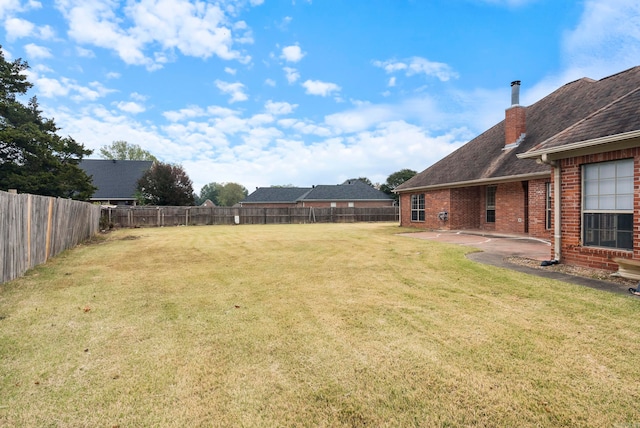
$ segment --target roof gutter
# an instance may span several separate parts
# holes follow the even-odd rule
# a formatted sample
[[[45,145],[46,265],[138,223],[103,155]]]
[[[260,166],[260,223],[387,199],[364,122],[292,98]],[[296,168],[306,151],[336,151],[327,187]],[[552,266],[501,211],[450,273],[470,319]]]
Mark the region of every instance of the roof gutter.
[[[414,192],[420,190],[436,190],[446,188],[455,188],[488,185],[496,184],[506,182],[545,178],[550,176],[550,172],[541,172],[537,173],[514,175],[494,178],[484,179],[480,179],[449,183],[444,183],[435,185],[414,187],[401,189],[400,190],[394,189],[394,193]]]
[[[576,156],[575,152],[584,152],[584,154],[596,153],[602,151],[601,146],[607,145],[606,151],[615,150],[628,147],[630,140],[640,139],[640,130],[636,130],[628,132],[601,137],[563,145],[560,147],[554,147],[546,149],[532,150],[515,155],[521,159],[526,159],[539,158],[546,155],[548,159],[559,159],[571,156]],[[637,140],[633,145],[637,145]],[[541,145],[545,145],[544,141]]]

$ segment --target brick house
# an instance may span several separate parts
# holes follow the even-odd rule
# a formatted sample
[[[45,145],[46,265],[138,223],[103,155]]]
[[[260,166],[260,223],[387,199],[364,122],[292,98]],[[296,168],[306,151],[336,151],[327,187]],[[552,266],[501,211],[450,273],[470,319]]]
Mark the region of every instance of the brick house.
[[[431,229],[480,230],[489,232],[522,234],[553,241],[551,258],[566,263],[614,270],[618,267],[613,258],[640,258],[640,75],[640,66],[599,80],[583,78],[565,85],[529,107],[519,106],[519,82],[512,82],[512,105],[506,110],[505,119],[397,188],[400,197],[401,225]]]
[[[393,206],[394,202],[393,198],[381,191],[359,180],[349,180],[339,185],[319,185],[311,187],[264,187],[258,188],[239,203],[243,207],[277,208],[300,207],[327,208],[331,207],[340,208],[371,208]]]

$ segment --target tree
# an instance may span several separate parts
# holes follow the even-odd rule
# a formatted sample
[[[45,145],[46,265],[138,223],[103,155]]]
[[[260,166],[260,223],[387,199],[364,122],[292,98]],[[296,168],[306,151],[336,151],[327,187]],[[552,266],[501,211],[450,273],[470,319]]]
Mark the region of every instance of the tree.
[[[145,172],[138,182],[138,199],[141,204],[146,205],[178,206],[193,205],[194,201],[192,182],[184,170],[181,165],[175,165],[159,162],[155,162],[150,169]]]
[[[158,159],[153,155],[136,144],[129,144],[127,141],[119,140],[114,142],[110,145],[100,147],[100,155],[103,159],[116,160],[144,160],[157,161]]]
[[[402,170],[395,172],[388,176],[387,181],[381,185],[380,190],[388,194],[393,197],[397,202],[398,198],[398,195],[392,192],[396,187],[408,180],[417,174],[417,172],[413,170],[409,169],[402,169]]]
[[[223,185],[219,183],[213,182],[203,186],[200,191],[199,196],[196,201],[198,205],[202,204],[207,200],[211,200],[214,204],[218,205],[218,197],[220,190]]]
[[[202,204],[208,199],[215,203],[216,206],[232,206],[246,198],[248,192],[246,188],[240,184],[231,182],[229,183],[222,183],[212,182],[202,187],[198,200],[198,204]]]
[[[17,100],[17,96],[26,94],[32,86],[24,73],[28,68],[28,64],[20,59],[9,62],[5,60],[4,55],[0,48],[0,189],[16,189],[21,192],[50,196],[85,200],[91,197],[95,189],[86,173],[78,166],[83,157],[93,153],[70,137],[62,137],[57,134],[58,129],[53,120],[42,117],[37,98],[33,96],[26,106]]]
[[[216,204],[219,206],[225,206],[230,207],[241,201],[247,197],[248,193],[247,189],[243,186],[237,183],[229,182],[231,183],[225,183],[221,188],[218,195]]]
[[[352,182],[357,180],[362,182],[372,187],[374,187],[374,186],[370,179],[366,177],[361,177],[357,178],[352,178],[346,181],[350,181]]]

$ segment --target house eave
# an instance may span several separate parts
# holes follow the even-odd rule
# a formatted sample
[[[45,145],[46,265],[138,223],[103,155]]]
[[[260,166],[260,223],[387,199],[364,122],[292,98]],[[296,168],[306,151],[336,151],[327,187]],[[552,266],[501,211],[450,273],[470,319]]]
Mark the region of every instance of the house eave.
[[[531,151],[515,155],[521,159],[540,159],[544,157],[551,161],[570,157],[586,155],[635,147],[640,146],[640,130],[636,130],[629,132],[591,139],[563,145],[563,146]]]
[[[438,190],[448,188],[453,188],[472,187],[476,186],[498,184],[506,182],[521,181],[536,179],[540,179],[550,177],[551,173],[550,171],[548,172],[543,172],[528,174],[524,174],[490,178],[486,178],[459,182],[436,184],[438,185],[422,186],[398,190],[394,190],[395,193],[406,193],[424,190]]]

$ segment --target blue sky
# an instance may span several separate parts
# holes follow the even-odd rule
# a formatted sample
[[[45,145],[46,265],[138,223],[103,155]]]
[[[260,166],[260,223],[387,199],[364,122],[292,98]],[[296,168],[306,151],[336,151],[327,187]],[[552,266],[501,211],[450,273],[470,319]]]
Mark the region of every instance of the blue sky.
[[[530,105],[567,82],[583,77],[598,79],[640,64],[640,3],[633,0],[131,0],[0,0],[0,22],[3,26],[2,48],[7,59],[23,58],[30,64],[29,79],[34,85],[29,95],[37,95],[45,116],[54,118],[62,136],[69,135],[94,151],[119,139],[141,146],[163,161],[182,164],[194,183],[194,192],[209,182],[238,182],[251,191],[259,186],[337,184],[349,178],[365,176],[382,184],[392,172],[408,167],[419,172],[504,118],[504,110],[510,105],[510,81],[521,80],[521,104]]]

